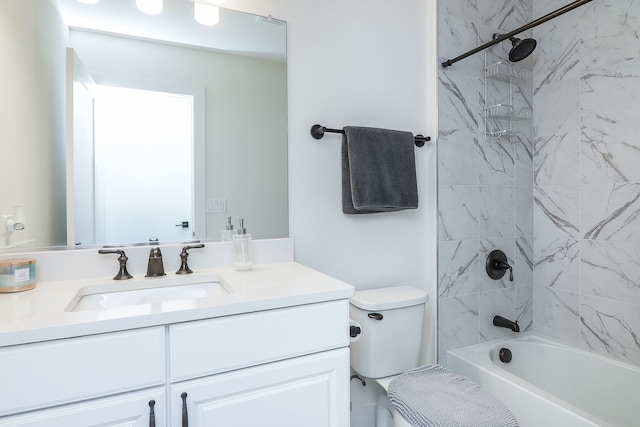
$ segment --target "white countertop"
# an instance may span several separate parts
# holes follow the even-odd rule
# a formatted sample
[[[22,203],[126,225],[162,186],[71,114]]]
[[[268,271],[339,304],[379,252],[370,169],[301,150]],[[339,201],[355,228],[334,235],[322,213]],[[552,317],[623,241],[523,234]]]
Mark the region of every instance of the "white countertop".
[[[354,288],[350,285],[294,262],[270,264],[256,264],[250,271],[238,272],[231,267],[215,268],[196,272],[187,276],[191,279],[201,276],[219,275],[233,290],[230,294],[195,299],[129,306],[116,309],[73,312],[65,310],[78,291],[85,286],[116,282],[124,290],[135,281],[151,281],[159,279],[139,277],[122,281],[113,281],[110,277],[98,279],[40,282],[33,290],[15,293],[0,294],[0,347],[4,346],[72,337],[195,320],[348,298],[354,295]]]

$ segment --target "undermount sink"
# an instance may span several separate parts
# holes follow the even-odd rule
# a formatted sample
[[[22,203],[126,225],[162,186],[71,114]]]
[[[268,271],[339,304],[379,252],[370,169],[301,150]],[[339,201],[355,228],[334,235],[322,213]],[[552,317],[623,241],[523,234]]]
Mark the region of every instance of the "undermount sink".
[[[138,281],[117,281],[82,287],[70,302],[65,310],[73,312],[95,310],[108,310],[143,304],[153,304],[179,300],[187,300],[228,295],[234,291],[219,275],[208,275],[206,276],[183,276],[143,279]]]

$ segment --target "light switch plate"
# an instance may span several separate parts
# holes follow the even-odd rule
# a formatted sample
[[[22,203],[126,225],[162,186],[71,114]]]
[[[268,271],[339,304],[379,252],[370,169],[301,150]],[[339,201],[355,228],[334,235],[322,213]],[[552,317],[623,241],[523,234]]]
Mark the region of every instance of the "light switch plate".
[[[214,199],[207,199],[206,202],[206,212],[211,213],[226,213],[227,209],[226,208],[226,199],[224,198],[218,198]]]

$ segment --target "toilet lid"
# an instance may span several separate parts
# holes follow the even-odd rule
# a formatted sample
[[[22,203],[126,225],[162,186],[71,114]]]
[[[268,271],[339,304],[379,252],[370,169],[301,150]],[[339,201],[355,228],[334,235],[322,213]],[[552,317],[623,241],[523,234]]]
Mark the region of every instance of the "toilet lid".
[[[409,286],[398,286],[360,291],[356,291],[354,296],[350,298],[350,303],[361,309],[371,311],[378,311],[387,310],[423,304],[428,300],[428,296],[425,291]]]

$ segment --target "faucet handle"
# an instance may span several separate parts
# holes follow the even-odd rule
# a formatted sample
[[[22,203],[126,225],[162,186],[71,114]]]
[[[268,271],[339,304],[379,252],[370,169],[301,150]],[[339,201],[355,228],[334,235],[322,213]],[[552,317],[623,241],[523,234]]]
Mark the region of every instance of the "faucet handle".
[[[492,250],[488,256],[486,262],[486,271],[489,277],[495,280],[501,279],[505,274],[508,269],[510,273],[509,278],[510,282],[514,280],[513,273],[513,269],[511,265],[509,265],[507,258],[504,252],[500,250]]]
[[[113,280],[122,280],[131,279],[133,276],[128,273],[126,265],[128,258],[123,250],[114,250],[100,249],[98,252],[101,254],[119,254],[118,260],[119,264],[119,271]]]
[[[510,265],[506,262],[501,262],[499,261],[494,263],[493,267],[494,269],[503,270],[509,270],[509,280],[511,281],[515,280],[513,278],[513,269],[511,265]]]
[[[182,251],[180,255],[181,263],[181,268],[175,273],[179,275],[186,274],[190,274],[194,272],[188,267],[187,260],[189,255],[188,250],[198,248],[202,248],[206,245],[202,244],[190,245],[183,247]]]

